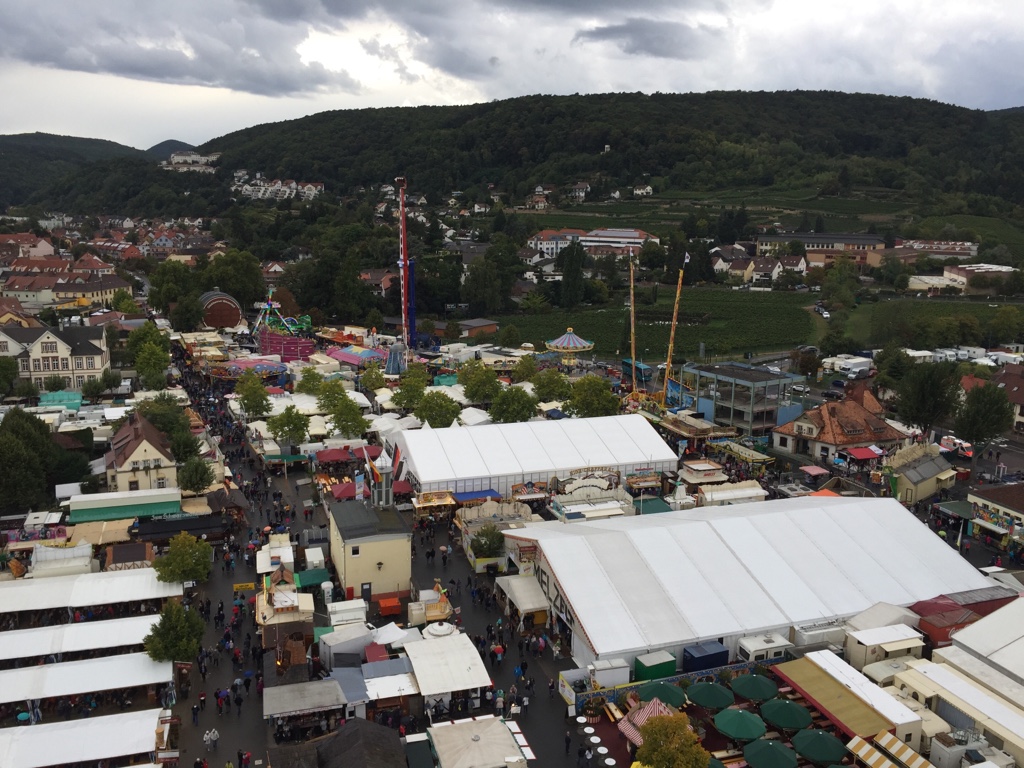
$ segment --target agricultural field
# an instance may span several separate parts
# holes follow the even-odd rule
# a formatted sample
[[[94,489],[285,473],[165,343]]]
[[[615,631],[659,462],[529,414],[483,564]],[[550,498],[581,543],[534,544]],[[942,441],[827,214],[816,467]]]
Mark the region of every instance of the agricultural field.
[[[701,341],[705,343],[706,354],[716,356],[788,349],[798,344],[815,342],[817,335],[811,313],[804,308],[814,300],[811,294],[775,293],[689,288],[683,291],[679,312],[691,315],[709,315],[707,324],[679,325],[676,334],[674,360],[696,358]],[[557,337],[571,326],[578,335],[595,342],[595,354],[602,359],[618,359],[629,355],[629,307],[622,306],[566,312],[557,310],[545,314],[501,316],[497,318],[502,327],[515,324],[523,341],[531,342],[540,350],[544,350],[544,341]],[[637,356],[645,361],[663,362],[668,347],[673,295],[668,289],[662,291],[656,307],[639,305],[637,310],[649,315],[652,309],[658,310],[665,319],[637,323]]]
[[[847,334],[866,347],[879,347],[893,337],[911,345],[921,334],[920,327],[940,317],[970,316],[977,319],[983,330],[1004,303],[969,301],[958,301],[933,298],[910,298],[904,297],[863,304],[851,313],[845,327]]]

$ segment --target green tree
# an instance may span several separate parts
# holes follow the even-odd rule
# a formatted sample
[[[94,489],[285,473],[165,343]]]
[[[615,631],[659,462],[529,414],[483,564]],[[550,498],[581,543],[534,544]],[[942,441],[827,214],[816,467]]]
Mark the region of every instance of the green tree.
[[[177,463],[183,464],[192,459],[200,456],[201,447],[199,439],[193,435],[189,429],[178,429],[169,435],[170,447],[171,452]]]
[[[136,407],[135,412],[145,418],[159,431],[171,439],[178,432],[190,433],[189,419],[171,394],[163,392],[154,397],[144,401]]]
[[[417,379],[412,379],[401,383],[400,387],[397,389],[392,398],[392,402],[400,408],[407,410],[416,410],[425,394],[425,384]]]
[[[295,392],[315,396],[319,393],[321,386],[324,382],[324,377],[317,369],[311,366],[306,366],[301,371],[301,378],[294,388]]]
[[[428,424],[433,428],[440,428],[449,427],[458,417],[462,409],[457,402],[442,392],[435,391],[423,394],[414,412],[418,419]]]
[[[521,343],[521,336],[517,327],[513,323],[501,328],[498,334],[498,344],[507,348],[518,348]]]
[[[555,368],[546,368],[532,378],[535,396],[541,402],[564,401],[572,394],[572,388],[567,378]]]
[[[268,430],[274,437],[284,454],[292,452],[291,446],[296,446],[304,441],[307,435],[310,417],[298,411],[294,405],[288,405],[281,413],[266,420]],[[288,462],[284,462],[286,478]]]
[[[1013,427],[1015,410],[1005,391],[991,381],[983,385],[972,388],[966,395],[954,421],[955,432],[958,437],[973,444],[972,470],[984,450],[991,441],[1009,430]]]
[[[542,314],[551,310],[551,306],[546,296],[538,291],[534,291],[525,295],[520,301],[520,307],[525,314]]]
[[[443,337],[446,342],[458,342],[461,338],[462,333],[461,328],[458,322],[454,320],[448,320],[445,325]]]
[[[12,357],[0,357],[0,397],[5,396],[11,391],[19,375],[19,368],[17,360]]]
[[[109,391],[120,387],[122,383],[122,375],[120,371],[115,369],[107,368],[102,373],[99,379],[102,385],[104,391]]]
[[[897,392],[897,412],[901,421],[920,429],[926,439],[930,439],[932,427],[955,413],[959,399],[959,378],[954,363],[924,363],[914,365],[900,383]]]
[[[43,459],[21,441],[5,433],[0,441],[0,466],[4,467],[0,474],[0,510],[7,512],[23,512],[31,507],[37,509],[47,501],[46,477]]]
[[[170,539],[168,551],[155,559],[153,566],[159,581],[170,583],[181,583],[189,581],[203,582],[208,578],[212,567],[213,551],[212,547],[208,542],[184,532],[181,532]]]
[[[334,379],[323,383],[318,401],[319,406],[331,420],[335,430],[345,437],[352,438],[357,438],[363,435],[369,427],[370,423],[364,416],[359,406],[348,394],[341,380]]]
[[[129,360],[133,362],[144,345],[148,343],[154,344],[163,349],[169,351],[170,347],[170,340],[165,334],[161,333],[153,322],[147,322],[130,332],[125,345]]]
[[[192,332],[203,324],[205,313],[197,292],[193,291],[181,297],[169,314],[169,319],[174,330],[181,332]]]
[[[375,363],[370,363],[363,371],[360,377],[360,381],[362,386],[365,390],[374,391],[386,386],[386,380],[379,366]]]
[[[993,346],[1002,343],[1012,343],[1018,339],[1024,326],[1024,317],[1016,307],[1010,306],[1003,306],[998,309],[987,324],[986,333],[989,346]]]
[[[582,302],[584,295],[584,279],[583,270],[586,260],[586,253],[582,245],[578,242],[574,242],[562,250],[559,255],[563,265],[562,270],[563,274],[561,283],[560,302],[561,306],[566,309],[574,309]]]
[[[167,370],[170,364],[170,357],[167,351],[152,343],[146,343],[139,351],[135,360],[135,366],[144,390],[161,390],[167,388]]]
[[[494,399],[489,411],[492,421],[496,423],[512,423],[529,421],[536,413],[537,400],[523,388],[518,386],[510,386],[501,390]]]
[[[537,365],[535,356],[531,354],[521,356],[512,370],[511,378],[514,382],[518,383],[530,381],[537,373]]]
[[[470,542],[473,553],[477,558],[493,558],[502,556],[505,551],[505,537],[496,525],[489,523],[481,527],[471,538]]]
[[[225,253],[212,261],[201,274],[202,288],[206,290],[220,290],[232,296],[244,307],[249,307],[266,296],[266,285],[259,260],[252,252],[230,249]]]
[[[251,370],[246,370],[237,380],[234,391],[247,420],[258,420],[271,412],[270,399],[262,380],[257,373]]]
[[[183,491],[190,492],[198,495],[206,491],[215,481],[215,474],[210,464],[200,457],[196,456],[188,459],[178,470],[177,474],[178,486]]]
[[[130,291],[123,289],[119,289],[115,291],[111,301],[111,308],[116,311],[128,314],[133,314],[139,312],[139,306],[135,301]]]
[[[66,387],[65,377],[58,374],[52,374],[45,377],[43,381],[44,389],[48,392],[58,392],[64,390]]]
[[[384,322],[384,316],[378,308],[374,307],[367,314],[365,322],[366,327],[371,329],[375,328],[379,331],[383,330]]]
[[[647,768],[707,768],[711,756],[701,745],[697,735],[690,727],[688,718],[684,713],[666,716],[656,716],[648,719],[639,729],[644,742],[636,751],[636,759]]]
[[[39,389],[30,379],[20,379],[15,382],[13,389],[14,396],[23,399],[34,399],[39,397]]]
[[[86,380],[81,387],[81,392],[84,398],[91,400],[94,400],[100,398],[106,390],[101,379]]]
[[[470,313],[480,316],[488,315],[500,311],[504,303],[504,298],[501,292],[501,283],[498,270],[495,264],[488,259],[480,258],[470,264],[462,288],[462,296],[464,301],[468,303]]]
[[[144,647],[148,655],[154,660],[160,662],[171,661],[190,662],[194,660],[198,653],[205,629],[205,624],[196,611],[186,610],[180,603],[168,600],[160,613],[160,619],[152,628],[144,640]]]
[[[570,396],[563,406],[563,410],[569,415],[584,418],[615,415],[619,411],[620,405],[619,399],[612,391],[608,381],[601,377],[594,375],[587,375],[573,382]]]
[[[471,360],[461,367],[458,374],[458,382],[463,385],[466,397],[471,403],[484,404],[492,402],[502,387],[495,371],[478,360]]]

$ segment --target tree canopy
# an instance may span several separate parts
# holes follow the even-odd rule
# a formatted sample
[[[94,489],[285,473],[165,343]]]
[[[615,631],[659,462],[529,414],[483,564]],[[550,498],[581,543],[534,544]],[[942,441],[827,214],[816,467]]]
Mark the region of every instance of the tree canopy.
[[[386,385],[386,380],[379,366],[375,363],[370,363],[363,371],[360,377],[360,381],[364,389],[372,391],[382,388]]]
[[[315,368],[311,366],[306,366],[301,371],[301,378],[295,386],[295,392],[308,395],[317,396],[324,381],[323,375]]]
[[[501,556],[505,550],[505,539],[499,528],[495,525],[490,523],[481,527],[471,539],[471,547],[475,556],[479,558],[492,558]]]
[[[644,742],[636,751],[636,759],[647,768],[707,768],[711,755],[701,746],[698,736],[689,726],[689,719],[684,713],[666,716],[656,716],[648,719],[639,729]]]
[[[154,660],[160,662],[170,661],[191,662],[197,657],[205,629],[205,624],[196,611],[188,610],[177,602],[170,600],[165,603],[158,620],[144,640],[144,647],[148,655]]]
[[[139,349],[135,362],[135,366],[144,390],[161,390],[167,388],[167,370],[170,365],[170,357],[167,351],[154,343],[148,342]]]
[[[540,402],[563,401],[570,396],[572,389],[568,380],[557,368],[547,368],[534,376],[531,380],[535,387],[534,392]]]
[[[188,581],[204,582],[208,577],[212,566],[213,549],[209,543],[187,533],[183,532],[171,538],[167,553],[156,558],[153,567],[157,574],[158,580],[170,583],[182,583]]]
[[[237,380],[234,391],[248,420],[258,420],[271,412],[269,396],[261,378],[254,371],[246,370]]]
[[[281,413],[267,419],[267,426],[268,430],[279,444],[283,452],[287,452],[289,446],[297,445],[303,442],[307,435],[310,417],[302,413],[293,405],[288,405]]]
[[[900,382],[897,392],[897,411],[901,421],[920,429],[927,440],[935,424],[955,413],[959,399],[959,380],[955,363],[923,363],[912,366]]]
[[[491,403],[502,389],[495,371],[478,360],[470,360],[459,369],[458,382],[463,385],[466,398],[472,403],[479,404]]]
[[[522,387],[510,386],[501,390],[494,399],[489,412],[493,423],[512,423],[529,421],[536,413],[537,400]]]
[[[325,382],[319,387],[318,405],[326,414],[331,419],[334,429],[346,437],[353,438],[361,437],[370,426],[369,420],[363,417],[361,408],[348,394],[341,380],[334,379]]]
[[[442,392],[433,391],[423,395],[414,411],[416,417],[423,422],[428,424],[433,428],[442,428],[451,426],[461,413],[461,408],[457,402]]]
[[[581,418],[586,418],[615,415],[619,411],[620,405],[619,398],[612,392],[609,382],[604,378],[594,375],[587,375],[573,382],[570,397],[563,403],[563,409],[567,414]]]
[[[975,463],[987,443],[1012,428],[1014,423],[1015,410],[1004,389],[991,382],[973,387],[966,395],[956,415],[954,426],[956,434],[959,438],[971,443],[974,447],[973,458]]]
[[[178,486],[184,491],[199,494],[204,492],[215,482],[215,474],[210,464],[200,457],[195,456],[188,459],[177,471]]]

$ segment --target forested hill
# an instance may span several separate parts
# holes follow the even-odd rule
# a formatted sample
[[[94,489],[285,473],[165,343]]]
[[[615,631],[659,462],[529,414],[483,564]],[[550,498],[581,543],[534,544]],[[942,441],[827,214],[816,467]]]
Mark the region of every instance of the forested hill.
[[[482,198],[485,181],[519,200],[540,182],[561,185],[588,180],[597,195],[644,181],[662,192],[699,193],[725,189],[794,188],[892,198],[939,213],[962,212],[1021,219],[1019,206],[1024,203],[1024,112],[985,113],[918,99],[829,92],[717,92],[703,94],[613,94],[578,96],[533,96],[466,106],[371,109],[327,112],[292,121],[251,127],[207,142],[200,151],[223,152],[218,176],[187,180],[151,172],[138,180],[138,165],[113,160],[51,186],[36,200],[66,210],[118,210],[127,213],[216,213],[227,200],[228,170],[242,168],[278,178],[325,182],[329,192],[340,195],[406,175],[412,189],[439,203],[455,189]]]
[[[0,135],[0,212],[10,204],[24,202],[30,195],[91,162],[122,157],[142,157],[143,153],[139,150],[110,141],[39,133]]]

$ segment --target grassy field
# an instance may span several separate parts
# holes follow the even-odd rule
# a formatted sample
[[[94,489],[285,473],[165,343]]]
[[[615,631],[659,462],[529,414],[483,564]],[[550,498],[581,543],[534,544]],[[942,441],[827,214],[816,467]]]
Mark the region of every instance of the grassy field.
[[[706,325],[680,325],[677,329],[675,343],[675,360],[695,358],[703,341],[708,355],[755,353],[787,349],[802,343],[813,343],[818,334],[812,315],[804,308],[813,301],[812,295],[793,293],[769,293],[684,288],[679,311],[694,314],[706,314],[711,317]],[[595,342],[594,354],[607,360],[629,356],[628,309],[622,306],[597,309],[583,308],[572,312],[556,311],[538,315],[510,315],[498,317],[501,326],[515,325],[523,339],[544,350],[544,342],[560,335],[570,326],[581,337]],[[664,312],[664,320],[637,323],[637,356],[644,360],[663,361],[666,355],[670,331],[671,309],[674,294],[667,288],[661,291],[656,309]],[[649,307],[638,306],[638,310],[649,310]]]
[[[846,330],[848,334],[866,347],[880,346],[893,334],[912,327],[915,323],[940,317],[969,316],[977,318],[983,328],[1003,304],[935,299],[898,298],[874,303],[865,303],[849,314]]]
[[[1024,231],[1005,220],[989,217],[962,215],[947,216],[926,218],[921,221],[921,231],[930,231],[941,232],[941,228],[947,224],[952,224],[959,228],[973,230],[982,240],[986,245],[1000,243],[1005,244],[1017,257],[1024,256]]]

